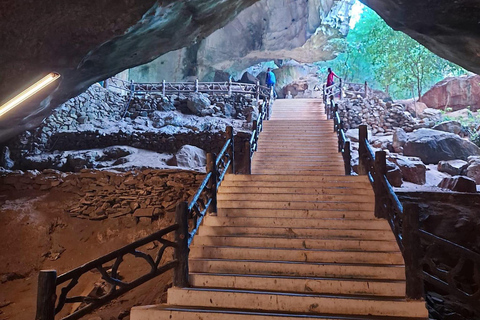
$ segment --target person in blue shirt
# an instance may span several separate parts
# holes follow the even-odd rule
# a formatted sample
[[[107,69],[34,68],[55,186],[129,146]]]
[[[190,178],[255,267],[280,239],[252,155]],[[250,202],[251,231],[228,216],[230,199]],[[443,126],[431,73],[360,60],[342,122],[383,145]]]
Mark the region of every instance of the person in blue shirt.
[[[276,97],[276,93],[275,89],[276,79],[275,75],[271,69],[272,68],[268,68],[267,70],[266,77],[266,84],[268,88],[273,88],[273,92],[275,98]]]

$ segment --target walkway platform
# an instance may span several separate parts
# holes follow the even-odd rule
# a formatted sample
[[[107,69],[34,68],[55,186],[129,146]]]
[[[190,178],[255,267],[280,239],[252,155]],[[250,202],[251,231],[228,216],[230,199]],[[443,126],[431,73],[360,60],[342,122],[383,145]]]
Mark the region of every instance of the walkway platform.
[[[406,301],[405,296],[405,271],[404,262],[388,223],[374,218],[374,194],[366,176],[345,176],[342,156],[337,150],[337,140],[332,121],[327,120],[320,100],[277,100],[274,105],[272,119],[264,123],[264,130],[260,136],[258,152],[254,156],[251,175],[227,175],[218,192],[218,215],[206,217],[191,247],[189,264],[191,288],[170,288],[166,305],[137,307],[132,309],[131,320],[181,319],[186,320],[263,320],[280,319],[284,320],[313,319],[428,319],[424,301]]]

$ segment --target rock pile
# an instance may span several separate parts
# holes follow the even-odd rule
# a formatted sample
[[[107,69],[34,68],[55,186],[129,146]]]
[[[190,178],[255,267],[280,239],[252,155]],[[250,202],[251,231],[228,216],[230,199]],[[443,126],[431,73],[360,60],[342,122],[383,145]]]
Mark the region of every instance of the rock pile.
[[[56,190],[80,195],[83,199],[66,210],[71,216],[85,219],[100,220],[128,215],[132,215],[140,220],[145,219],[150,220],[171,211],[175,210],[176,204],[181,201],[186,201],[193,196],[201,182],[203,181],[205,174],[196,172],[176,170],[147,170],[124,173],[84,170],[79,173],[66,174],[55,170],[44,170],[43,172],[35,171],[23,172],[19,171],[0,176],[0,188],[5,190],[12,189],[19,191],[32,189],[37,190]]]
[[[384,135],[393,134],[394,128],[403,128],[405,131],[410,132],[419,127],[419,124],[408,111],[406,111],[405,106],[401,104],[397,104],[390,102],[385,102],[376,96],[365,98],[360,95],[349,98],[347,94],[347,98],[338,102],[340,116],[347,128],[358,128],[359,125],[366,124],[371,128],[373,134],[379,134]]]

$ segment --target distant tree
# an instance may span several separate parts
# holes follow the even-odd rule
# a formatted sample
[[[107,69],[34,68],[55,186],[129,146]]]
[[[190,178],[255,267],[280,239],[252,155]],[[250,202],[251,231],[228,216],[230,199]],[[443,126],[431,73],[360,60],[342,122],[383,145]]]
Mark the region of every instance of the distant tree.
[[[416,96],[421,97],[425,89],[447,76],[454,76],[467,73],[464,69],[452,63],[437,56],[408,36],[401,32],[394,31],[372,10],[365,7],[360,20],[350,32],[345,40],[344,52],[332,61],[320,63],[320,67],[331,66],[348,81],[357,82],[368,81],[371,86],[378,87],[396,98],[404,98]]]

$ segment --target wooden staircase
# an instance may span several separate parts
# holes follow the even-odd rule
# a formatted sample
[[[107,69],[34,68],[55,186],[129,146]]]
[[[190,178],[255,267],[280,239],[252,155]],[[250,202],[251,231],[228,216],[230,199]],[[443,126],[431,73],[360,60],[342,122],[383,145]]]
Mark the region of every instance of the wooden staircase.
[[[316,100],[276,100],[272,119],[266,122],[259,143],[259,150],[254,156],[252,175],[228,175],[220,188],[218,196],[218,216],[207,216],[192,244],[189,260],[191,288],[170,288],[167,305],[137,307],[132,309],[131,320],[171,319],[176,320],[219,320],[326,319],[427,319],[428,315],[424,301],[406,301],[405,296],[405,273],[403,259],[387,221],[374,219],[374,195],[366,176],[345,176],[342,156],[337,151],[337,144],[332,122],[326,120],[322,104]]]

